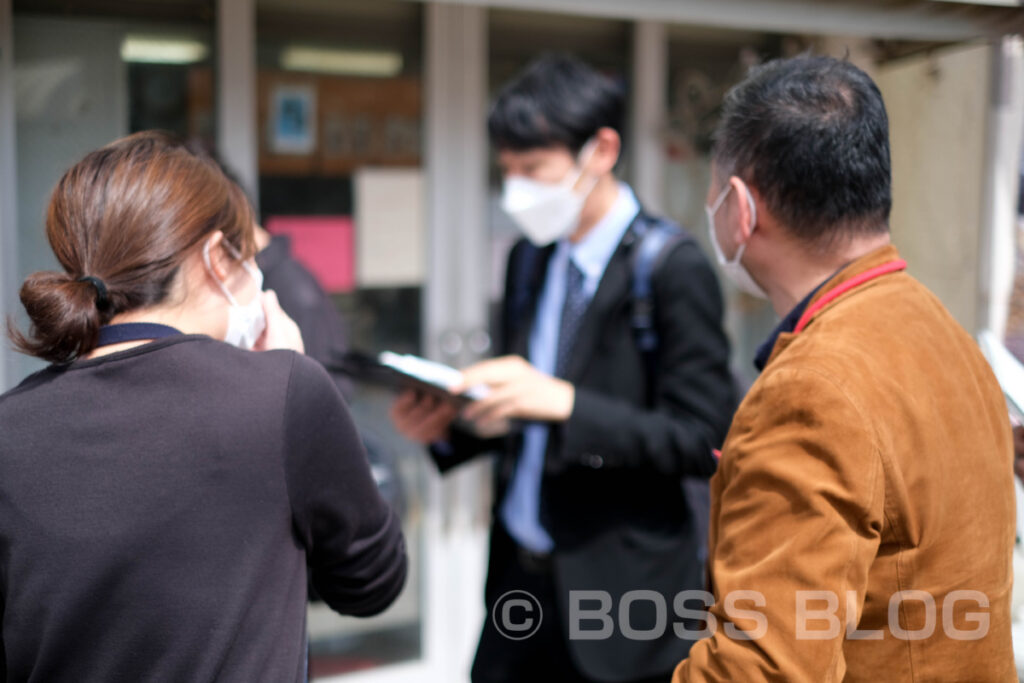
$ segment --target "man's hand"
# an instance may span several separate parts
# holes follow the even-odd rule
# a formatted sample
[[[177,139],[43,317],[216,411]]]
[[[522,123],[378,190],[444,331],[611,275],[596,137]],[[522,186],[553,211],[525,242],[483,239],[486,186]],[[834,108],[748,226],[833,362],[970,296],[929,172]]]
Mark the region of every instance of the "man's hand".
[[[451,424],[457,416],[457,410],[451,402],[441,400],[409,389],[401,394],[391,406],[390,416],[397,431],[410,440],[425,445],[449,439],[449,431]]]
[[[463,371],[463,383],[450,389],[457,394],[476,386],[485,385],[490,390],[485,397],[470,404],[463,412],[463,418],[479,425],[488,425],[511,419],[551,422],[564,422],[571,416],[575,399],[575,390],[572,384],[541,372],[520,356],[506,356],[474,364]]]

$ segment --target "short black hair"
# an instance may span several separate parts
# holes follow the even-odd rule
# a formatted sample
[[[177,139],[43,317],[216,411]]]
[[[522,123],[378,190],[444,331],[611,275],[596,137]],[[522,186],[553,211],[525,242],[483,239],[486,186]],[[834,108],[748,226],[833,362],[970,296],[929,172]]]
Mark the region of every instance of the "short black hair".
[[[713,154],[720,176],[737,175],[757,189],[772,213],[801,241],[826,247],[835,240],[855,235],[887,232],[891,203],[891,167],[887,116],[880,91],[868,75],[848,61],[820,56],[804,56],[774,60],[752,70],[747,79],[732,88],[725,97]]]
[[[514,79],[503,87],[493,101],[488,119],[488,129],[492,144],[498,149],[522,150],[563,146],[576,154],[601,127],[613,128],[622,137],[625,107],[625,99],[622,89],[613,81],[578,59],[566,54],[546,54],[531,63]]]

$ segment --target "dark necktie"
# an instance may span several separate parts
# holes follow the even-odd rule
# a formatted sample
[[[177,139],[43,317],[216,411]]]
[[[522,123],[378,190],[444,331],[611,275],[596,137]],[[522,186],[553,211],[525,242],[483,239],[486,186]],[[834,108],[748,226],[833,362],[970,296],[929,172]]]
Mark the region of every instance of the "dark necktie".
[[[588,304],[583,287],[584,275],[570,257],[567,267],[566,295],[561,317],[557,349],[555,374],[559,377],[564,377],[568,366],[578,329]]]

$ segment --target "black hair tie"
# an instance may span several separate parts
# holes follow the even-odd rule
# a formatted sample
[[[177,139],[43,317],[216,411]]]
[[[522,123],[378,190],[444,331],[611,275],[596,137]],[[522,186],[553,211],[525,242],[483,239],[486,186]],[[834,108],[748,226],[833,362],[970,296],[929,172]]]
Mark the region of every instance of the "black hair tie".
[[[97,292],[96,301],[97,308],[101,310],[109,306],[109,300],[107,287],[99,278],[92,276],[84,276],[77,279],[77,282],[87,282],[93,285]]]

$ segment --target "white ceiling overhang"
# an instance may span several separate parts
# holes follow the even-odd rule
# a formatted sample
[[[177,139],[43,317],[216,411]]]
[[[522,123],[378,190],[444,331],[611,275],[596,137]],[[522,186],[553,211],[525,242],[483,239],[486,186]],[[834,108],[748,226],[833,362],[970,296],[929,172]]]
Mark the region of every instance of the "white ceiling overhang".
[[[813,2],[805,0],[447,0],[453,3],[525,10],[589,15],[628,20],[648,20],[722,28],[785,33],[802,33],[832,35],[854,35],[884,39],[956,41],[1024,31],[1024,11],[1017,0],[999,0],[1000,6],[983,5],[976,2],[921,0],[867,0],[859,2],[839,0]],[[1005,2],[1018,2],[1015,7],[1007,7]]]

